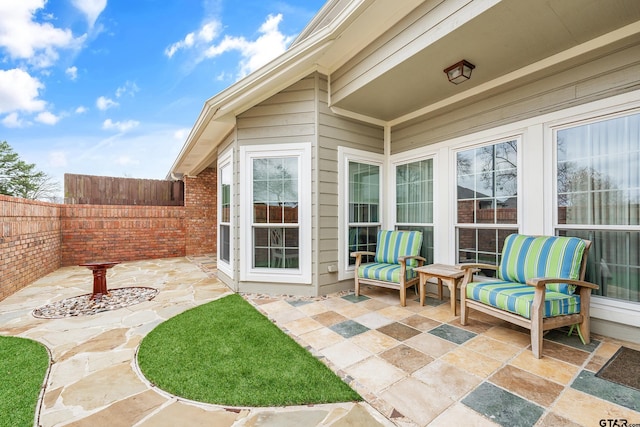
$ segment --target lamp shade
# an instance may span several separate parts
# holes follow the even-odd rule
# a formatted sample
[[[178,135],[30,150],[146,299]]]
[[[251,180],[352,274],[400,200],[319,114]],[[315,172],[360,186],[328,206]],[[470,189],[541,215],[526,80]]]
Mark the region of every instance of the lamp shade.
[[[448,80],[456,85],[468,80],[471,76],[472,71],[476,66],[465,60],[463,60],[445,69],[444,71],[447,75]]]

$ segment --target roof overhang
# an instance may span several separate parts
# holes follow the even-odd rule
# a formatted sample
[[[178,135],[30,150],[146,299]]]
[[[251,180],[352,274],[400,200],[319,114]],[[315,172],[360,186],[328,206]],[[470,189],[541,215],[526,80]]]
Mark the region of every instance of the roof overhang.
[[[416,7],[422,0],[337,0],[329,0],[286,52],[263,67],[206,101],[201,112],[169,172],[169,177],[178,175],[195,176],[212,164],[216,157],[217,147],[233,130],[237,116],[310,74],[317,71],[328,75],[365,47],[371,40],[377,37]]]
[[[337,113],[380,125],[393,126],[412,120],[444,113],[484,97],[489,97],[640,43],[640,1],[634,0],[456,0],[329,0],[286,52],[265,66],[221,92],[206,102],[169,174],[195,176],[215,161],[218,147],[234,129],[237,116],[316,71],[329,76],[329,105]],[[449,83],[443,71],[446,67],[465,58],[476,66],[470,80],[459,85]]]

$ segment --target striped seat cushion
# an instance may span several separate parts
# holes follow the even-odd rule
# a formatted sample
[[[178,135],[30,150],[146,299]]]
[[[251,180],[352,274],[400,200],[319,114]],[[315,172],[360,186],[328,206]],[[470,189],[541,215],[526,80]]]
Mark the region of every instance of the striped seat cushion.
[[[511,234],[505,240],[501,260],[498,270],[498,278],[505,281],[524,283],[530,278],[554,277],[571,279],[575,280],[579,279],[581,262],[586,246],[585,242],[581,239],[573,237],[563,237],[551,236],[535,237],[516,234]],[[576,287],[561,283],[547,285],[548,290],[563,293],[570,295],[574,293]]]
[[[367,263],[359,266],[357,274],[359,278],[378,280],[396,283],[400,283],[400,278],[401,268],[400,264],[376,263]],[[417,274],[412,267],[407,266],[406,273],[406,281],[417,277]]]
[[[402,256],[414,256],[419,255],[422,242],[422,233],[418,231],[407,231],[379,230],[377,236],[377,241],[376,254],[374,260],[376,263],[399,264],[398,258]],[[408,260],[406,265],[414,267],[418,265],[417,260]]]
[[[531,308],[535,291],[534,287],[513,282],[499,281],[501,282],[472,282],[467,285],[466,290],[466,297],[503,310],[520,315],[528,319],[531,319]],[[579,295],[571,295],[547,289],[545,294],[544,313],[544,317],[552,317],[562,315],[575,314],[580,312],[580,299]]]

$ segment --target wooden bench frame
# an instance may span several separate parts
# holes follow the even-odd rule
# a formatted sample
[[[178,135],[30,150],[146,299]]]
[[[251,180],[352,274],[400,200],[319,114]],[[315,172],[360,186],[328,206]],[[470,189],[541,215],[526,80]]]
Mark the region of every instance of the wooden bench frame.
[[[474,272],[478,269],[487,269],[497,271],[499,266],[484,264],[462,264],[457,267],[465,271],[460,293],[461,303],[461,315],[460,319],[461,325],[467,325],[469,310],[471,308],[530,330],[532,351],[536,358],[541,358],[544,332],[558,327],[578,325],[578,333],[585,344],[590,343],[590,301],[591,291],[599,288],[595,284],[584,281],[588,252],[593,242],[583,239],[586,245],[581,262],[580,271],[580,280],[574,280],[554,278],[536,278],[527,280],[526,284],[535,287],[535,293],[531,309],[531,319],[503,310],[466,297],[466,285],[473,281]],[[580,296],[580,313],[550,317],[544,318],[544,303],[546,284],[565,283],[578,286],[576,291]]]
[[[416,273],[416,277],[406,281],[406,262],[409,260],[414,259],[418,260],[418,267],[422,266],[425,262],[425,258],[418,256],[402,256],[398,257],[398,261],[401,267],[400,276],[400,283],[391,282],[379,280],[358,277],[358,270],[361,264],[363,256],[375,256],[375,252],[363,251],[356,252],[352,252],[350,255],[356,259],[354,279],[355,283],[355,295],[360,296],[360,284],[366,284],[399,290],[401,306],[406,306],[406,289],[412,286],[419,284],[419,275]]]

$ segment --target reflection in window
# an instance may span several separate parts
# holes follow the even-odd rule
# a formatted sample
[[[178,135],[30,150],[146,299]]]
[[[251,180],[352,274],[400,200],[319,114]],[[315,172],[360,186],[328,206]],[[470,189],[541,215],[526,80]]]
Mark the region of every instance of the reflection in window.
[[[457,171],[457,262],[462,263],[477,262],[497,264],[505,237],[518,230],[518,194],[517,139],[459,152],[456,161]]]
[[[433,175],[433,159],[419,161],[396,166],[396,230],[422,231],[423,236],[423,242],[420,255],[426,259],[428,264],[433,263]]]
[[[254,243],[253,262],[253,268],[291,268],[295,269],[299,268],[298,179],[299,157],[254,158],[252,162],[253,184],[253,239]],[[274,223],[281,226],[273,227]]]
[[[628,301],[640,302],[640,113],[558,130],[556,134],[557,154],[557,233],[581,237],[593,241],[587,268],[587,280],[599,284],[600,288],[595,294]]]
[[[348,254],[355,251],[370,251],[375,252],[378,231],[380,227],[380,217],[379,213],[380,201],[380,166],[350,161],[348,165],[349,171],[348,193],[349,209],[348,230],[349,234],[348,238],[349,246]],[[348,265],[355,265],[355,258],[349,256]]]

